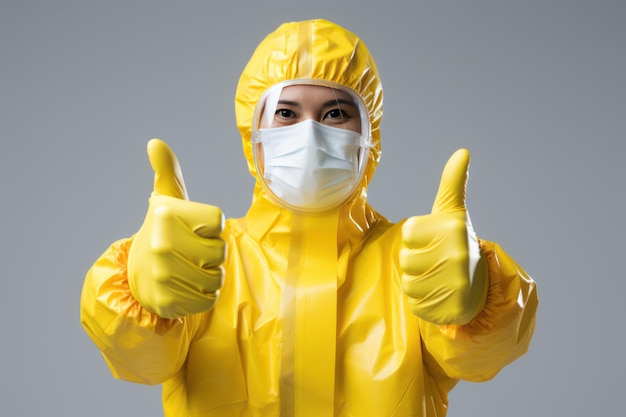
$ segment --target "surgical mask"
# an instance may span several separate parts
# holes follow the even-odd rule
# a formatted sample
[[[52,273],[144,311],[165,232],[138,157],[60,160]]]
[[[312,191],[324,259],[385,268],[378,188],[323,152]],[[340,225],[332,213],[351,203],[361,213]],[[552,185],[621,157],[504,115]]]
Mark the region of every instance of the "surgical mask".
[[[310,119],[293,125],[283,127],[260,129],[256,132],[254,141],[262,145],[263,162],[262,177],[265,185],[278,200],[288,207],[306,211],[320,211],[335,208],[345,201],[352,195],[359,184],[371,145],[367,138],[356,132],[329,126]]]

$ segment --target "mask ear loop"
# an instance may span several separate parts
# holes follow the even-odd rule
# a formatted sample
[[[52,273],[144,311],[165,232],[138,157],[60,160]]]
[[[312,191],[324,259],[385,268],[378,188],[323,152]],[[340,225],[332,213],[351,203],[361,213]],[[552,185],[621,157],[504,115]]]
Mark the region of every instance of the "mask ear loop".
[[[354,92],[351,91],[350,93],[359,111],[361,122],[361,145],[359,153],[359,171],[363,174],[366,169],[370,155],[370,150],[373,146],[371,132],[371,126],[368,111],[363,99]]]

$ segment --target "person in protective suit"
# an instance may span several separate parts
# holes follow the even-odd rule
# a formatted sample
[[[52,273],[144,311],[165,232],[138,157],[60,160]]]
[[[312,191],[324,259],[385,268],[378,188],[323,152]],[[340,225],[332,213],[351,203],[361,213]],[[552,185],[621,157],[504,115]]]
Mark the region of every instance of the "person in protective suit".
[[[537,298],[534,281],[496,244],[475,237],[464,201],[470,155],[464,148],[453,154],[444,169],[431,214],[411,217],[394,225],[367,204],[367,188],[381,156],[380,133],[383,99],[377,68],[364,43],[351,32],[324,19],[283,24],[260,43],[243,72],[235,95],[236,116],[249,169],[256,180],[251,206],[244,218],[225,220],[219,208],[189,200],[178,161],[168,146],[157,138],[148,143],[148,155],[156,176],[145,221],[135,236],[115,242],[94,264],[86,276],[81,299],[81,322],[117,378],[140,383],[163,385],[163,404],[165,416],[445,416],[449,392],[459,380],[487,381],[527,350],[534,329]]]

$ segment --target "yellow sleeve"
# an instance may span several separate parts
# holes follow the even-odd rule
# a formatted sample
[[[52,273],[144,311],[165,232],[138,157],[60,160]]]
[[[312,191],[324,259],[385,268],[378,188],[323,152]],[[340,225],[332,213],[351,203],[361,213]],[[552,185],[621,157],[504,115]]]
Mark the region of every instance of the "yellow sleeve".
[[[172,320],[162,318],[145,310],[134,298],[130,291],[126,274],[127,255],[132,242],[131,238],[115,242],[92,266],[86,276],[81,296],[80,310],[82,326],[102,353],[111,371],[116,378],[146,384],[159,384],[175,375],[181,368],[185,360],[194,325],[197,319],[193,316]]]
[[[432,361],[431,366],[438,368],[445,374],[452,378],[478,382],[491,379],[505,366],[524,354],[528,349],[535,325],[536,312],[538,301],[535,283],[517,263],[505,253],[498,244],[481,240],[481,248],[487,259],[489,275],[489,288],[486,303],[481,312],[466,325],[437,325],[420,320],[420,329],[424,345]]]

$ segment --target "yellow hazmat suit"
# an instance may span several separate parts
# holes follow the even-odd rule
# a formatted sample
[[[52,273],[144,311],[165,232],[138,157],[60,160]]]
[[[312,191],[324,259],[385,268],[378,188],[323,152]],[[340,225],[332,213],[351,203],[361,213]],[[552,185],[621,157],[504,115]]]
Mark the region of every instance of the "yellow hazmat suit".
[[[329,21],[319,20],[284,24],[261,43],[242,74],[236,95],[236,115],[250,172],[257,178],[252,204],[245,218],[227,220],[221,233],[189,226],[194,232],[211,238],[206,250],[219,252],[221,237],[228,247],[222,271],[215,261],[208,267],[206,288],[199,284],[191,291],[181,275],[158,282],[173,294],[193,291],[194,297],[178,300],[186,308],[176,309],[177,297],[152,297],[140,279],[153,266],[142,264],[142,249],[135,249],[153,215],[148,216],[138,235],[114,243],[95,263],[86,276],[81,303],[81,321],[117,378],[145,384],[163,384],[163,403],[166,416],[445,416],[448,393],[459,380],[486,381],[527,350],[534,327],[537,299],[534,281],[497,245],[480,239],[481,259],[475,273],[476,291],[465,292],[463,281],[448,292],[450,254],[439,249],[439,232],[432,232],[431,223],[448,222],[465,225],[464,176],[448,181],[447,167],[441,184],[455,183],[460,189],[456,197],[441,188],[431,215],[392,224],[367,205],[366,189],[380,158],[379,124],[382,114],[382,89],[374,63],[361,39]],[[357,93],[366,105],[372,144],[358,191],[339,207],[319,213],[296,212],[277,203],[262,185],[253,154],[252,138],[256,106],[270,86],[290,80],[341,86]],[[175,157],[162,142],[152,142],[149,152],[157,175],[151,206],[166,194],[166,204],[177,204],[187,197]],[[177,181],[163,185],[155,155],[166,155],[165,164]],[[453,157],[459,172],[466,171],[469,155],[462,150]],[[221,212],[215,208],[206,212],[216,226]],[[433,269],[422,262],[436,256]],[[158,248],[160,254],[177,248]],[[129,267],[129,255],[137,265]],[[455,301],[453,293],[463,295]]]

